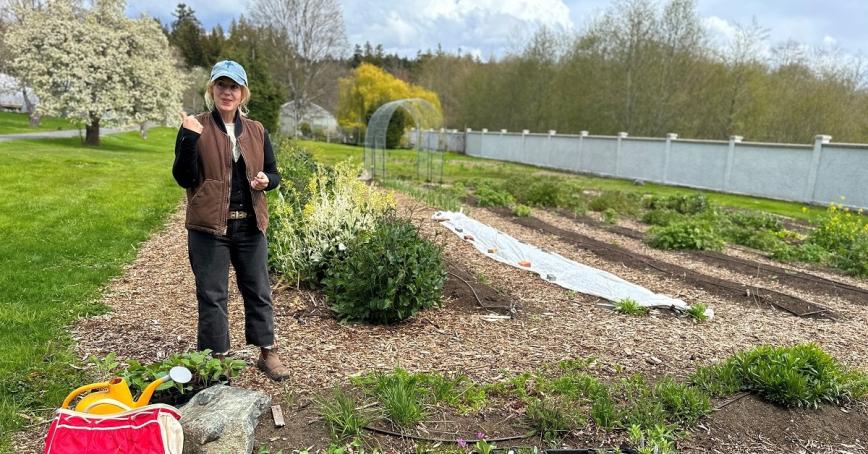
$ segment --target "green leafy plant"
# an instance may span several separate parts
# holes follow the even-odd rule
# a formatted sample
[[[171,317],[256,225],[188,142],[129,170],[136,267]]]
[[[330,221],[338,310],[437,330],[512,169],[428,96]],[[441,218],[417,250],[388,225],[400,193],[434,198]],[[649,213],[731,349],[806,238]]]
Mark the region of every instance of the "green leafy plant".
[[[619,218],[619,214],[615,209],[611,208],[606,208],[602,213],[602,218],[604,223],[611,224],[617,224]]]
[[[619,424],[620,416],[608,393],[602,395],[598,395],[594,400],[591,409],[591,418],[597,426],[607,429],[615,428]]]
[[[406,319],[419,311],[439,304],[445,276],[440,247],[421,237],[415,226],[408,221],[393,217],[387,217],[378,221],[371,232],[361,235],[347,244],[345,253],[335,256],[322,281],[330,307],[339,318],[377,323],[393,323]]]
[[[804,344],[791,347],[769,347],[763,346],[735,355],[731,360],[742,381],[742,388],[753,391],[772,402],[791,407],[816,407],[825,402],[835,403],[850,396],[849,390],[852,377],[836,360],[814,344]]]
[[[318,399],[320,414],[325,422],[333,439],[343,441],[352,438],[361,437],[364,427],[368,425],[373,419],[371,415],[357,408],[356,400],[340,388],[335,388],[329,396]]]
[[[734,394],[740,390],[741,386],[741,379],[733,363],[729,362],[725,362],[720,364],[712,366],[701,367],[692,374],[689,379],[690,384],[700,389],[712,397],[723,397]]]
[[[544,439],[548,441],[555,441],[560,439],[568,433],[574,425],[574,421],[560,403],[555,398],[545,399],[541,399],[533,398],[527,407],[525,416],[533,430]]]
[[[520,217],[527,217],[531,215],[531,208],[527,206],[522,204],[518,204],[513,207],[513,215]]]
[[[205,350],[175,354],[159,362],[145,365],[135,360],[128,361],[128,366],[120,374],[135,392],[141,392],[149,383],[167,374],[173,366],[185,366],[192,372],[192,380],[186,384],[181,384],[170,381],[157,386],[157,391],[162,391],[173,387],[181,394],[194,389],[199,389],[220,383],[226,383],[240,373],[246,365],[245,361],[229,358],[222,359],[211,357],[211,350]]]
[[[588,208],[594,211],[603,212],[609,209],[613,210],[617,213],[624,215],[634,216],[638,215],[640,208],[640,203],[641,199],[639,195],[631,192],[617,191],[604,191],[603,193],[591,200],[588,204]]]
[[[672,429],[664,425],[656,425],[646,430],[636,424],[629,426],[628,435],[630,441],[640,454],[673,454],[676,452],[674,443],[675,435]]]
[[[485,183],[481,183],[477,185],[474,194],[477,200],[478,205],[484,207],[507,207],[514,204],[515,200],[510,193],[491,184]]]
[[[652,210],[663,209],[670,210],[682,214],[692,215],[704,212],[710,209],[711,205],[706,196],[700,193],[694,193],[690,194],[678,194],[663,196],[647,196],[642,200],[645,207]]]
[[[699,419],[711,411],[711,404],[708,396],[698,389],[676,382],[670,377],[665,377],[656,383],[653,391],[654,395],[661,403],[666,414],[666,418],[669,422],[689,427],[695,425]]]
[[[423,406],[424,391],[418,382],[418,378],[403,371],[390,375],[378,375],[375,391],[383,407],[385,415],[394,425],[404,428],[408,428],[415,425],[425,417],[425,412]]]
[[[628,315],[639,316],[646,315],[649,313],[649,309],[646,307],[641,305],[635,300],[631,298],[624,298],[624,299],[617,301],[615,305],[614,310],[622,314]]]
[[[693,320],[699,323],[703,322],[708,320],[707,310],[707,306],[703,303],[696,303],[689,306],[686,312]]]
[[[671,223],[666,226],[655,226],[650,229],[647,241],[652,247],[665,249],[721,250],[725,242],[711,220],[699,218],[691,218]]]
[[[723,363],[697,370],[690,378],[693,384],[714,396],[723,396],[739,390],[751,391],[774,403],[789,407],[817,407],[823,403],[836,403],[865,394],[866,373],[845,368],[815,344],[802,344],[790,347],[762,346],[736,354]]]
[[[646,212],[642,217],[642,221],[648,224],[658,226],[666,226],[676,221],[684,219],[684,215],[680,214],[674,210],[664,209],[655,209]]]

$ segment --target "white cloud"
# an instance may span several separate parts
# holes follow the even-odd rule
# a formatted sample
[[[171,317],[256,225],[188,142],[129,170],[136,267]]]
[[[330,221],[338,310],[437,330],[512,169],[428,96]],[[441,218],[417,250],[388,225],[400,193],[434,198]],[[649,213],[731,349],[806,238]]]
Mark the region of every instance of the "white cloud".
[[[431,2],[423,0],[392,0],[373,2],[365,2],[358,0],[344,0],[344,13],[349,42],[361,44],[369,40],[372,44],[383,44],[386,51],[409,55],[415,54],[416,50],[434,48],[439,44],[446,50],[453,51],[459,49],[481,55],[501,55],[509,47],[515,45],[517,35],[523,37],[544,26],[560,31],[568,31],[574,28],[570,15],[570,10],[562,0],[444,0]]]

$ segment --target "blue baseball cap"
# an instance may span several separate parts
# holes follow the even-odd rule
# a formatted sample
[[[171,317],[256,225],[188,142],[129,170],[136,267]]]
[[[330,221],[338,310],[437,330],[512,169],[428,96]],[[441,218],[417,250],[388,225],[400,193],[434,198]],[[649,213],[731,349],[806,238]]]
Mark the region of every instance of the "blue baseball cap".
[[[230,60],[223,60],[214,65],[211,71],[211,77],[210,79],[212,82],[221,77],[227,77],[231,79],[241,86],[247,86],[247,75],[243,67],[237,62]]]

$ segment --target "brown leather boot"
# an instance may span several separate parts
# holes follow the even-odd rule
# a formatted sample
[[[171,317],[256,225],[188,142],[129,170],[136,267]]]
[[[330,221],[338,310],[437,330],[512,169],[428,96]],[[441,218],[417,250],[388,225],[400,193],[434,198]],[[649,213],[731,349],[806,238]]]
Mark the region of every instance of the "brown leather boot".
[[[290,369],[282,363],[278,355],[276,347],[268,348],[263,347],[259,358],[257,362],[257,367],[271,379],[275,381],[280,381],[285,379],[290,376]]]

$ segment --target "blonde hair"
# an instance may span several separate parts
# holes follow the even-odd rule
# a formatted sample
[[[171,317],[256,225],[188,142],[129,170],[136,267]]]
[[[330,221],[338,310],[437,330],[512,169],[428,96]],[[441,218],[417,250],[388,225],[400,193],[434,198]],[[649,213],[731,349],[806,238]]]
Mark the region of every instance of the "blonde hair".
[[[238,108],[240,115],[246,117],[248,114],[248,110],[247,105],[250,99],[251,95],[249,88],[245,85],[240,85],[241,89],[241,102]],[[206,105],[209,111],[214,110],[213,87],[217,81],[215,79],[214,81],[210,81],[206,84],[204,96]]]

